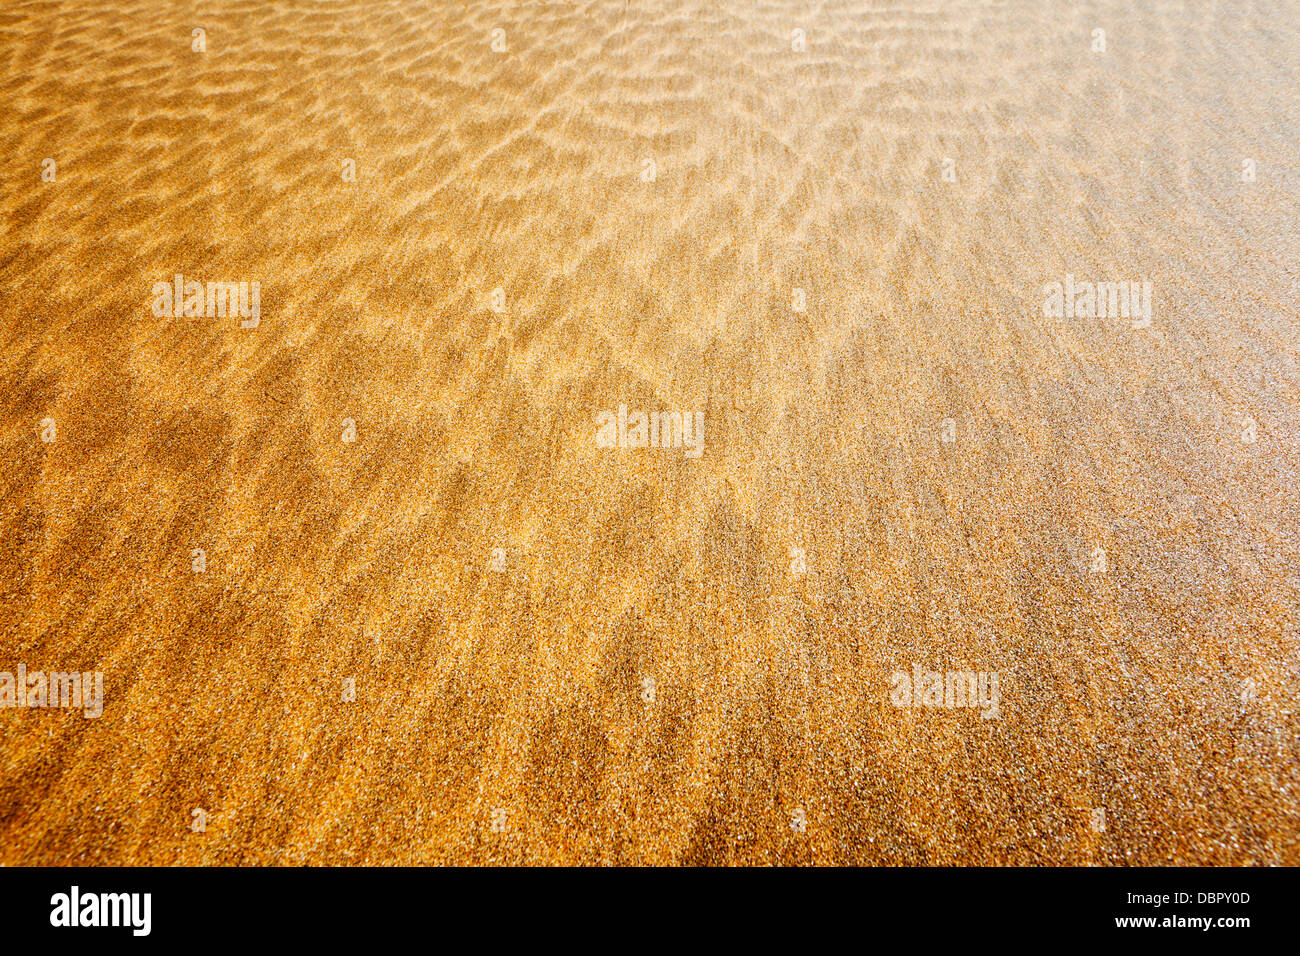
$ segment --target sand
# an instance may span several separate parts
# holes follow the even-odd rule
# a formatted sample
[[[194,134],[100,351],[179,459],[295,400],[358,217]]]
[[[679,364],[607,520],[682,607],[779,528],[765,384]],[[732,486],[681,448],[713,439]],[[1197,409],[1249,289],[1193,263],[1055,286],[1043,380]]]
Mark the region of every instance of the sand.
[[[0,863],[17,864],[1300,864],[1297,621],[1300,596],[1297,75],[1300,9],[1294,2],[992,0],[318,3],[13,0],[0,9],[0,670],[103,672],[103,717],[57,708],[0,708]],[[259,282],[261,323],[245,329],[238,317],[155,315],[153,286],[179,273],[198,282]],[[980,708],[896,706],[893,675],[914,670],[999,675],[997,717]],[[1047,285],[1083,281],[1151,283],[1151,319],[1045,314]],[[597,415],[703,412],[703,449],[599,446]]]

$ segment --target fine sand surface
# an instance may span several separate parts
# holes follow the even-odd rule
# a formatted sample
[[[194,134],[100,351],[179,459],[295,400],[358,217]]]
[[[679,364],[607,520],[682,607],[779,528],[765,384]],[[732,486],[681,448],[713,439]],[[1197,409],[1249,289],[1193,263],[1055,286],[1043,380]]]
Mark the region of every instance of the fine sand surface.
[[[0,671],[102,671],[105,712],[0,708],[0,863],[465,863],[1300,864],[1299,158],[1300,6],[1290,0],[826,0],[592,0],[573,2],[7,1],[0,15]],[[180,274],[199,281],[260,282],[261,321],[154,315],[152,286]],[[1075,279],[1152,283],[1152,322],[1044,315],[1045,285]],[[703,412],[704,450],[597,447],[597,415],[618,410]],[[891,674],[914,670],[998,673],[999,710],[895,707]]]

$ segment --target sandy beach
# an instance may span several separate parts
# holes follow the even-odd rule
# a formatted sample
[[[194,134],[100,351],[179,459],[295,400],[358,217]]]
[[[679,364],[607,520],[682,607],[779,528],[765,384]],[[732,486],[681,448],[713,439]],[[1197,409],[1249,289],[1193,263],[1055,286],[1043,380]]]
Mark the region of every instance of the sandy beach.
[[[0,864],[897,864],[1300,865],[1300,6],[1289,0],[1095,0],[578,0],[574,2],[11,0],[0,22]],[[102,712],[29,698],[24,675],[102,674]]]

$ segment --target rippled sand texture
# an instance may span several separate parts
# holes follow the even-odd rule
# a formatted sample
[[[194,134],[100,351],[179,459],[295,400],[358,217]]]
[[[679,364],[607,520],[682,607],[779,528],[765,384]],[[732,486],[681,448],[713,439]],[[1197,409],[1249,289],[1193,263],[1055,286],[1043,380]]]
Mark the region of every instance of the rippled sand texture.
[[[0,709],[0,863],[1300,863],[1297,618],[1300,599],[1297,85],[1300,7],[1288,0],[757,2],[10,2],[0,9],[0,445],[0,670],[103,670],[105,714]],[[1000,673],[1000,715],[891,705],[891,674],[914,667]],[[596,447],[596,414],[619,408],[705,412],[705,453]],[[1064,278],[1152,282],[1152,325],[1043,315],[1044,285]],[[153,316],[151,286],[179,272],[201,281],[260,281],[262,322]]]

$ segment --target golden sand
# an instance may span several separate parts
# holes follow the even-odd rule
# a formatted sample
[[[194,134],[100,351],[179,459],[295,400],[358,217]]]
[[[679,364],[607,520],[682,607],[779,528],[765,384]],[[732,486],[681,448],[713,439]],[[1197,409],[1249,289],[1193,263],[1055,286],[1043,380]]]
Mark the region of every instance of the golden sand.
[[[0,670],[103,671],[105,710],[0,709],[0,863],[61,863],[1300,863],[1297,622],[1300,590],[1297,94],[1300,6],[1291,1],[961,0],[218,3],[17,1],[0,8],[0,331]],[[893,706],[891,676],[915,667],[1000,674],[1000,711]],[[704,412],[704,450],[597,447],[596,416],[619,409]],[[1152,322],[1044,315],[1045,285],[1076,279],[1151,282]],[[180,273],[201,282],[260,282],[262,319],[155,316],[151,288]]]

